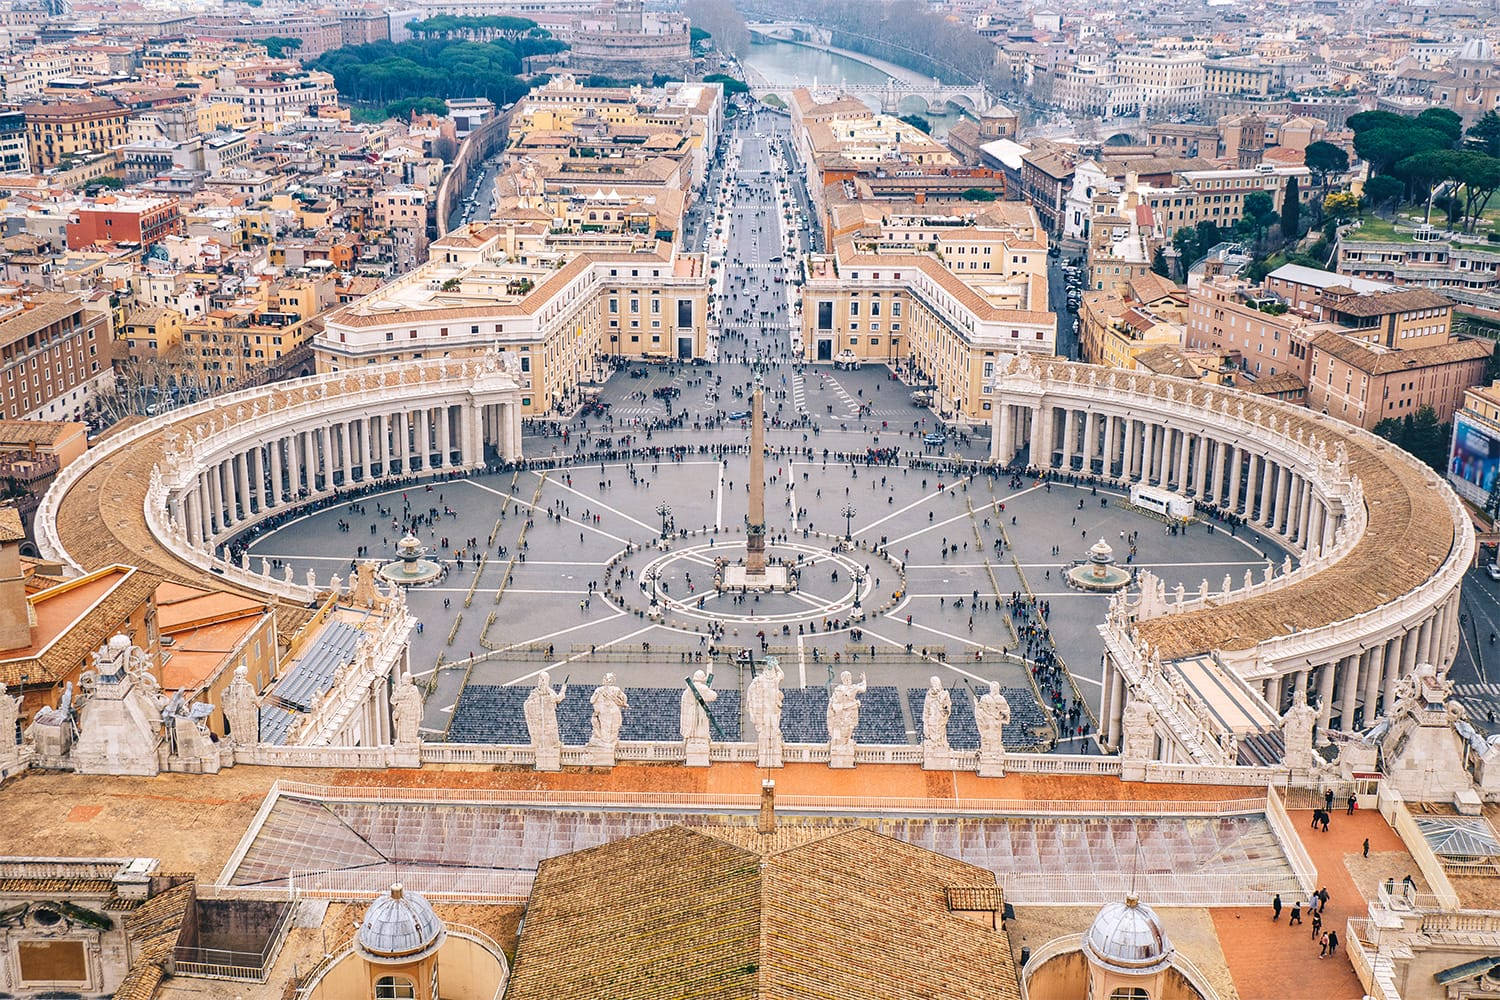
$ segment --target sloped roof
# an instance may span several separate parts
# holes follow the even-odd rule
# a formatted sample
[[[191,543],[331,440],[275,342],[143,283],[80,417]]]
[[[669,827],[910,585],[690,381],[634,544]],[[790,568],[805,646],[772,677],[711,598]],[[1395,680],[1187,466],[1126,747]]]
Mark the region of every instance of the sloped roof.
[[[993,873],[856,827],[781,830],[763,837],[745,828],[699,829],[676,826],[541,863],[507,996],[514,1000],[711,997],[717,1000],[827,996],[845,1000],[968,997],[1020,1000],[1019,982],[1006,933],[950,913],[947,888],[994,886]]]

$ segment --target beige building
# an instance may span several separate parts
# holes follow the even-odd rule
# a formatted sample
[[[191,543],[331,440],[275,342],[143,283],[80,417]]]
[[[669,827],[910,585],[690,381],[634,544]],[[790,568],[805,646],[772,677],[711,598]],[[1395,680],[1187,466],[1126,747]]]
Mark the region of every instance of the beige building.
[[[708,281],[702,256],[679,252],[669,243],[632,233],[552,234],[548,220],[472,223],[432,243],[429,262],[365,297],[331,312],[313,344],[318,370],[438,356],[470,356],[498,349],[507,355],[522,386],[522,405],[527,413],[552,413],[579,399],[579,384],[601,377],[603,357],[682,359],[702,358],[707,348]]]
[[[934,385],[934,404],[940,414],[967,419],[987,419],[990,409],[989,382],[998,358],[1017,351],[1053,353],[1057,320],[1047,305],[1046,244],[1034,211],[1016,202],[994,202],[966,216],[951,216],[943,209],[861,203],[836,207],[832,253],[808,257],[801,295],[802,340],[806,361],[818,362],[883,363],[903,367]]]

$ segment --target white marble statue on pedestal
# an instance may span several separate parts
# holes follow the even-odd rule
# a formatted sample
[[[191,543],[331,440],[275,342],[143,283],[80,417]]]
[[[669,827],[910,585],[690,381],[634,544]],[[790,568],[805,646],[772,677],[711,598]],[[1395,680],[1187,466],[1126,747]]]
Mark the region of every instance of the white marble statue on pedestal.
[[[1316,762],[1314,758],[1313,740],[1316,721],[1316,711],[1304,701],[1295,700],[1283,717],[1282,733],[1284,748],[1283,763],[1294,772],[1305,772],[1311,770]]]
[[[713,675],[699,669],[688,679],[680,700],[680,728],[683,739],[687,766],[709,766],[710,727],[707,706],[717,700],[717,693],[711,688]]]
[[[980,740],[979,775],[984,776],[1002,776],[1004,772],[1004,758],[1003,729],[1011,720],[1011,710],[1007,700],[1001,692],[999,681],[991,681],[987,692],[978,699],[975,706],[975,718]]]
[[[420,727],[423,705],[423,699],[409,672],[403,671],[400,679],[391,696],[392,724],[394,744],[400,747],[407,747],[420,745]]]
[[[526,699],[523,708],[531,744],[536,756],[535,769],[553,771],[560,769],[561,743],[555,707],[566,698],[566,682],[555,690],[551,687],[549,674],[545,670],[538,673],[536,685]]]
[[[839,683],[831,692],[826,716],[829,738],[830,766],[843,768],[854,767],[855,747],[853,737],[854,732],[857,727],[860,706],[858,696],[867,690],[867,679],[863,673],[858,684],[852,683],[852,673],[846,670],[840,673]]]
[[[21,698],[9,696],[5,683],[0,683],[0,767],[14,760],[20,754],[16,728],[20,710]]]
[[[590,763],[599,766],[612,766],[615,762],[615,754],[623,719],[623,710],[629,707],[624,690],[617,685],[615,673],[607,672],[590,697],[592,707],[591,734],[588,746]]]
[[[925,698],[923,712],[923,769],[941,769],[951,765],[951,751],[947,731],[952,709],[951,696],[943,687],[940,677],[931,676]]]
[[[248,667],[242,664],[236,667],[232,681],[226,689],[222,699],[223,714],[228,725],[228,739],[236,746],[255,746],[259,741],[259,710],[258,699],[253,686],[248,680]]]
[[[780,687],[784,674],[776,657],[767,657],[761,670],[748,686],[746,696],[749,716],[757,732],[757,753],[758,767],[783,767],[783,741],[781,729],[783,694]]]

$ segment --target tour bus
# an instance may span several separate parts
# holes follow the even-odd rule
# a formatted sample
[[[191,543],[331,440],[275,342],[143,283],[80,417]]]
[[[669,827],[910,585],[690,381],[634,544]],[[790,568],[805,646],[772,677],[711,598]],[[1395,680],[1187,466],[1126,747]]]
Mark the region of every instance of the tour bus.
[[[1132,505],[1155,513],[1170,520],[1187,520],[1193,518],[1195,511],[1193,501],[1177,493],[1138,482],[1131,486],[1130,501]]]

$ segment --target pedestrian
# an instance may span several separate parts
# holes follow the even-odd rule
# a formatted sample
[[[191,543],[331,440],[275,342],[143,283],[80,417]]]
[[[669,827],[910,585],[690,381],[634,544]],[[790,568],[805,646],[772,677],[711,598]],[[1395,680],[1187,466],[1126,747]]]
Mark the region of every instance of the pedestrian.
[[[1332,956],[1337,948],[1339,941],[1336,929],[1330,929],[1327,936],[1327,955]]]
[[[1357,801],[1355,796],[1352,792],[1348,797],[1346,815],[1353,815],[1357,807]]]
[[[1334,794],[1332,789],[1325,789],[1325,809],[1331,811],[1333,804]]]
[[[1328,832],[1330,821],[1330,816],[1326,811],[1322,817],[1321,828],[1324,833]]]
[[[1289,919],[1289,926],[1294,925],[1299,925],[1302,923],[1301,912],[1301,902],[1294,902]]]
[[[1322,912],[1314,911],[1311,916],[1311,935],[1314,939],[1318,938],[1322,927]]]
[[[1272,902],[1273,916],[1273,921],[1278,921],[1284,905],[1278,892],[1274,897]]]
[[[1320,952],[1319,959],[1328,957],[1330,950],[1329,934],[1324,934],[1320,940]]]
[[[1330,895],[1326,887],[1326,886],[1319,889],[1317,894],[1321,900],[1322,908],[1326,909],[1328,903],[1330,898]]]
[[[1368,859],[1370,847],[1370,842],[1368,837],[1363,839],[1362,856]]]

